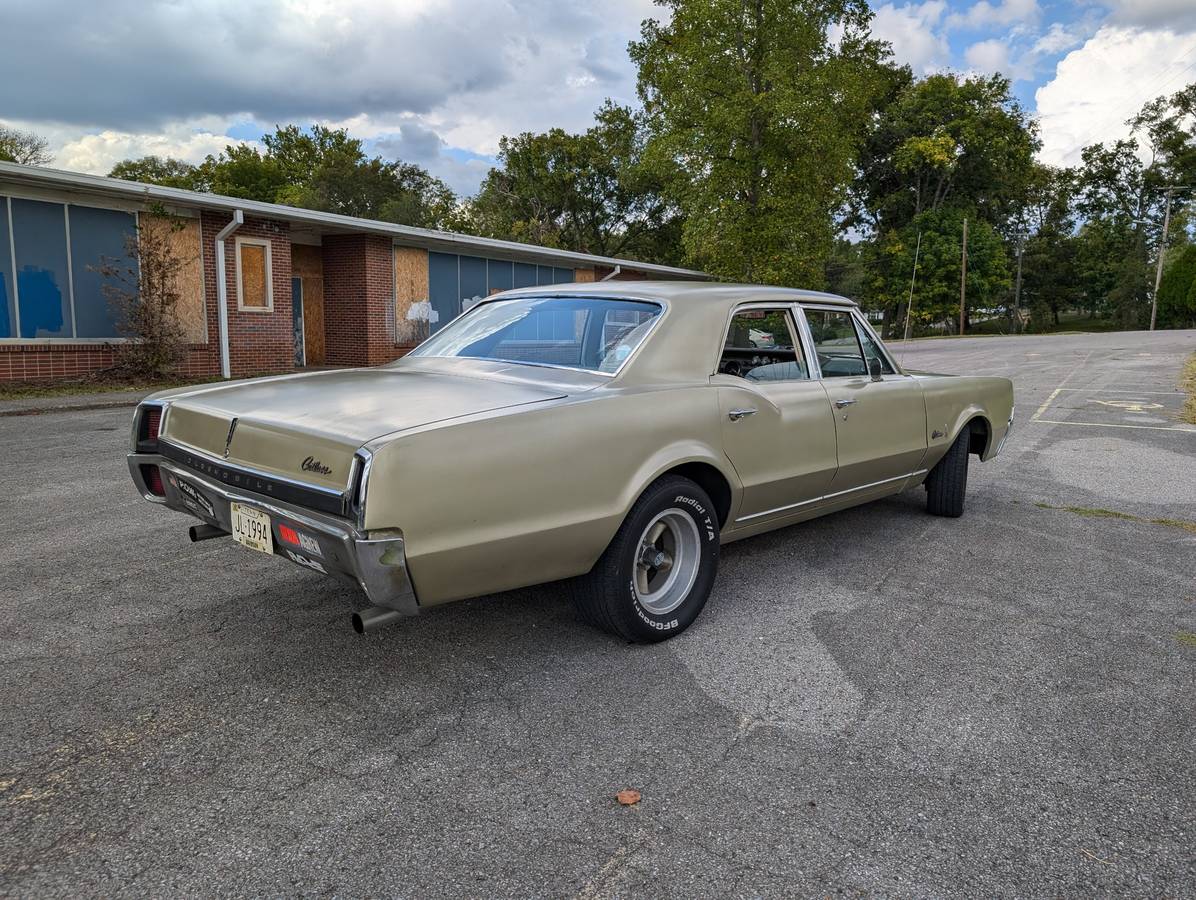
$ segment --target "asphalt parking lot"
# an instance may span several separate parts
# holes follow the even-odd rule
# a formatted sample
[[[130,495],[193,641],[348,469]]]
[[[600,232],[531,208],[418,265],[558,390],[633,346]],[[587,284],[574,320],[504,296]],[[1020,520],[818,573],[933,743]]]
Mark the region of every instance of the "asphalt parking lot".
[[[922,489],[727,547],[710,605],[690,632],[661,646],[629,646],[582,626],[552,587],[458,603],[364,638],[349,629],[350,590],[303,570],[220,541],[188,544],[185,518],[139,500],[124,469],[129,409],[1,418],[0,651],[0,894],[11,896],[150,895],[675,896],[1196,894],[1196,510],[1196,428],[1178,423],[1177,375],[1196,332],[917,341],[897,351],[908,368],[1008,375],[1015,380],[1018,422],[1001,457],[971,470],[967,513],[958,521],[926,516]],[[618,807],[613,794],[628,786],[643,792],[639,806]]]

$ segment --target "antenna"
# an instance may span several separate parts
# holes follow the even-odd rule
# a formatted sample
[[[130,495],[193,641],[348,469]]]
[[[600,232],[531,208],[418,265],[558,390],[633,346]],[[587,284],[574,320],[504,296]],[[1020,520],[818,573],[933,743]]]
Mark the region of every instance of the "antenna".
[[[906,348],[911,336],[912,328],[911,315],[913,295],[920,252],[921,231],[919,230],[917,234],[917,239],[913,269],[906,312],[904,338],[902,347],[901,362],[903,366],[904,358]]]

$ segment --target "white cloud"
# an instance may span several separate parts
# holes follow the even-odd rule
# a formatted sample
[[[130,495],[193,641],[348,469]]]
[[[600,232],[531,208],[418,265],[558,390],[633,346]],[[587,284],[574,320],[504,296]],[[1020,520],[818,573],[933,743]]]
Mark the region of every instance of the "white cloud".
[[[635,101],[635,71],[625,49],[645,17],[667,18],[667,11],[646,0],[610,0],[602,5],[541,0],[212,0],[204,4],[131,0],[6,0],[0,38],[0,108],[5,116],[48,137],[57,153],[57,165],[102,172],[117,158],[158,152],[195,160],[231,141],[221,133],[238,122],[348,124],[354,135],[369,139],[391,138],[413,153],[458,147],[475,154],[494,154],[500,135],[559,126],[574,131],[588,126],[602,100]],[[439,155],[420,162],[450,174],[457,184],[466,184],[487,162]],[[36,79],[16,77],[19,72],[38,72]]]
[[[1125,121],[1138,112],[1146,101],[1175,91],[1196,78],[1192,69],[1184,70],[1188,63],[1196,62],[1196,33],[1179,34],[1170,30],[1151,31],[1107,24],[1079,48],[1067,54],[1057,65],[1054,78],[1038,89],[1035,95],[1043,142],[1041,157],[1047,163],[1072,166],[1080,161],[1080,151],[1085,145],[1127,137],[1130,131]]]
[[[1196,4],[1189,0],[1105,0],[1106,5],[1111,8],[1110,21],[1117,24],[1140,26],[1150,28],[1164,28],[1176,31],[1184,31],[1196,29]]]
[[[207,131],[188,131],[185,126],[178,125],[156,133],[133,133],[108,130],[93,134],[87,134],[64,143],[55,153],[55,167],[76,171],[100,174],[107,174],[116,163],[124,159],[141,157],[146,155],[169,156],[198,164],[207,154],[219,154],[229,143],[237,143],[224,134]]]
[[[991,39],[974,43],[965,50],[965,60],[972,68],[985,73],[999,72],[1007,74],[1011,71],[1008,42],[998,39]]]
[[[1059,53],[1082,43],[1083,38],[1077,30],[1062,23],[1056,22],[1051,24],[1046,33],[1042,34],[1035,42],[1031,52],[1037,55],[1047,56]]]
[[[980,29],[995,26],[1006,26],[1030,24],[1039,18],[1041,11],[1036,0],[1003,0],[995,5],[987,0],[980,0],[963,13],[954,13],[947,18],[947,25],[952,28]]]
[[[897,62],[910,65],[916,73],[922,74],[942,68],[950,61],[950,47],[940,28],[946,5],[942,0],[927,0],[920,4],[906,4],[899,7],[891,3],[887,3],[875,9],[872,30],[874,36],[891,44]]]

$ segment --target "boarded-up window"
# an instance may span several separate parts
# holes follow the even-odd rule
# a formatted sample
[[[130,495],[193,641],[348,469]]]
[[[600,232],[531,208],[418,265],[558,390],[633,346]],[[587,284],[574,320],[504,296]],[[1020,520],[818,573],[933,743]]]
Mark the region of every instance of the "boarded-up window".
[[[272,310],[272,289],[270,276],[270,246],[268,241],[249,239],[237,239],[237,258],[239,308],[243,310]]]

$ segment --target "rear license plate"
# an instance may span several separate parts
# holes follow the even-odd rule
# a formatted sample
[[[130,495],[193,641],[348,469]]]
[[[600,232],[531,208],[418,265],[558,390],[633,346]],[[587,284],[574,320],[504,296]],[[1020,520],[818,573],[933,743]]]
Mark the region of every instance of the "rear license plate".
[[[230,505],[232,529],[232,535],[236,541],[248,548],[273,555],[273,545],[270,519],[267,514],[255,508],[234,502]]]

